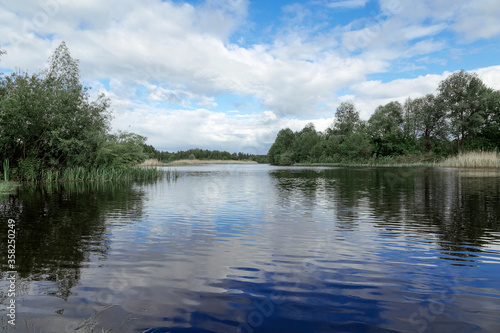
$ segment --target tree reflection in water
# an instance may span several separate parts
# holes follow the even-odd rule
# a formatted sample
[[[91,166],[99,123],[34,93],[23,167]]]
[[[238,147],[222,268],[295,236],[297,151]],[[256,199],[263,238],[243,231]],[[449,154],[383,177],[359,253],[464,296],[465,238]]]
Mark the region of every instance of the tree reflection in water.
[[[111,213],[114,218],[120,218],[120,214],[127,220],[131,220],[142,214],[142,191],[129,182],[92,182],[90,183],[73,183],[47,184],[40,186],[23,186],[17,195],[11,195],[0,202],[0,221],[6,221],[10,218],[16,220],[16,269],[18,273],[18,282],[26,294],[30,281],[38,281],[31,292],[55,295],[66,300],[71,294],[71,289],[80,282],[81,269],[92,261],[91,257],[97,260],[105,260],[110,248],[106,220]],[[1,223],[0,259],[2,263],[7,263],[7,223]],[[2,268],[3,274],[9,270],[4,264]]]

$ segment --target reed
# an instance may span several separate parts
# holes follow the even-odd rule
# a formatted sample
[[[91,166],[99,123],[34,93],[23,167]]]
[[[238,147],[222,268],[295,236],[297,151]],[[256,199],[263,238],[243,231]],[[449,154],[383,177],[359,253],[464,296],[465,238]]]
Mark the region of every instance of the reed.
[[[176,172],[169,170],[165,171],[157,168],[132,168],[128,169],[102,168],[94,168],[88,169],[80,167],[71,167],[64,170],[61,177],[56,173],[45,172],[44,179],[47,183],[56,180],[73,182],[88,181],[102,181],[125,180],[147,180],[160,179],[165,175],[169,180],[177,178]]]
[[[46,169],[41,171],[38,177],[24,177],[24,181],[51,183],[60,181],[67,182],[105,181],[124,180],[155,180],[165,178],[169,181],[175,180],[179,177],[177,170],[173,170],[169,169],[165,170],[161,168],[153,167],[115,168],[104,168],[100,167],[94,168],[87,168],[79,166],[75,167],[69,167],[62,170],[50,169]],[[8,160],[4,164],[4,178],[9,179],[9,173]]]
[[[437,165],[444,167],[465,168],[500,168],[500,155],[495,151],[486,152],[484,151],[473,151],[469,152],[465,152],[448,158]]]
[[[179,176],[178,171],[174,169],[175,170],[167,169],[165,172],[165,176],[167,180],[167,181],[176,180]]]
[[[7,183],[10,179],[10,172],[9,159],[5,159],[3,163],[3,167],[4,179]]]
[[[157,159],[146,159],[145,161],[138,165],[136,166],[143,167],[155,167],[160,166],[163,164]]]

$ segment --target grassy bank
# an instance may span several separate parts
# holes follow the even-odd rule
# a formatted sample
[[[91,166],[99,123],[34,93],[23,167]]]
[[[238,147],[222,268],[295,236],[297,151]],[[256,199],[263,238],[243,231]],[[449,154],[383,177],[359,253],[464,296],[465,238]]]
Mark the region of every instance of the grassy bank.
[[[438,164],[438,166],[446,167],[463,168],[500,168],[500,154],[497,152],[486,152],[471,152],[461,153],[455,156],[446,159]]]
[[[176,160],[171,162],[165,163],[160,161],[156,159],[147,159],[142,163],[137,166],[142,167],[166,166],[191,166],[195,165],[214,164],[257,164],[257,161],[243,160],[208,160],[190,159],[186,159]]]
[[[438,165],[435,163],[430,162],[412,163],[359,163],[355,162],[351,163],[347,162],[341,163],[297,163],[292,166],[314,166],[337,167],[431,167]]]
[[[439,159],[435,156],[417,155],[404,155],[404,156],[372,158],[364,160],[359,160],[353,161],[345,160],[340,162],[334,163],[297,163],[293,165],[297,166],[325,166],[348,167],[420,167],[435,166]]]
[[[315,166],[348,167],[442,167],[465,168],[500,168],[500,155],[496,152],[465,152],[448,158],[443,160],[434,157],[400,156],[393,158],[388,157],[377,159],[370,159],[365,162],[353,161],[345,161],[338,163],[297,163],[292,165],[297,166]]]

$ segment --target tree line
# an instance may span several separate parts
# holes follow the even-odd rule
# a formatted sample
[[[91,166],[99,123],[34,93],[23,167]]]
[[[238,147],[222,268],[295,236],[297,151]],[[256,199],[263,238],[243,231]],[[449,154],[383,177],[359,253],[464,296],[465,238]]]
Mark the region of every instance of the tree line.
[[[148,158],[155,158],[162,162],[169,162],[177,160],[186,159],[213,160],[246,160],[255,161],[259,163],[267,163],[267,155],[258,155],[239,152],[238,153],[225,151],[213,150],[205,150],[197,148],[184,151],[171,152],[165,151],[158,151],[153,146],[144,144],[143,147],[145,152],[148,156]]]
[[[122,169],[131,167],[141,162],[147,157],[143,149],[146,137],[126,132],[110,133],[110,100],[101,94],[93,100],[90,95],[90,89],[81,82],[78,61],[72,58],[64,41],[54,52],[50,58],[48,67],[40,72],[31,74],[27,72],[17,71],[9,75],[0,74],[0,161],[4,166],[4,171],[9,170],[11,179],[24,180],[33,180],[42,179],[44,174],[62,173],[68,167]]]
[[[396,101],[378,107],[367,121],[361,120],[359,112],[351,101],[341,103],[336,111],[334,123],[325,132],[318,132],[311,122],[300,131],[294,132],[288,128],[280,130],[268,153],[269,164],[290,165],[296,163],[360,163],[401,160],[434,160],[468,150],[497,150],[500,145],[500,91],[487,87],[476,73],[460,71],[451,75],[440,83],[436,95],[430,94],[416,99],[408,98],[403,105]]]

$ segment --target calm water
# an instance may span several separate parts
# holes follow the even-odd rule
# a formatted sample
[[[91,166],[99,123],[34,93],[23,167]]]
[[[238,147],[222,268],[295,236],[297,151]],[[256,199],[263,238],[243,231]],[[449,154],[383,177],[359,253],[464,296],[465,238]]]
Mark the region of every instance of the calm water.
[[[500,170],[476,171],[425,168],[405,169],[379,168],[280,168],[263,165],[185,167],[176,168],[181,176],[175,181],[162,180],[148,183],[71,184],[40,188],[25,187],[16,195],[0,197],[2,283],[0,287],[0,301],[7,305],[7,218],[16,220],[17,332],[69,332],[103,328],[120,332],[500,332]],[[2,324],[6,325],[5,306],[1,306]]]

